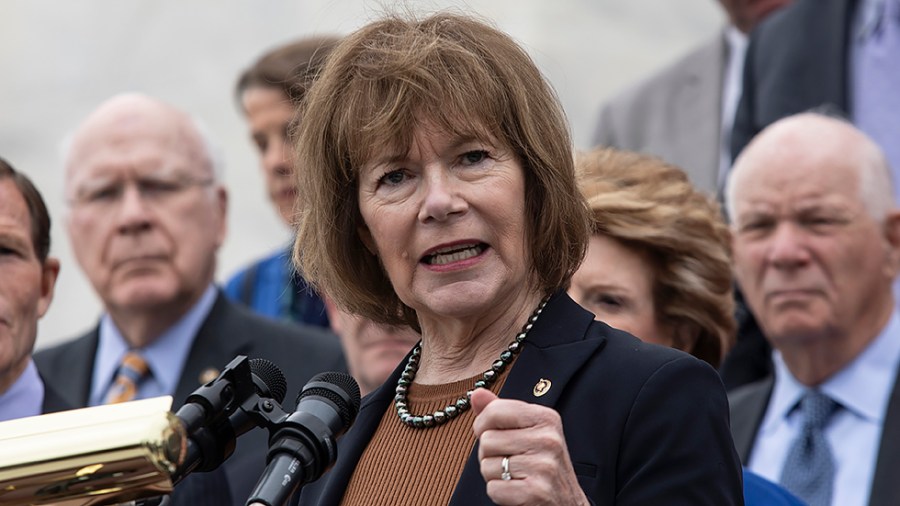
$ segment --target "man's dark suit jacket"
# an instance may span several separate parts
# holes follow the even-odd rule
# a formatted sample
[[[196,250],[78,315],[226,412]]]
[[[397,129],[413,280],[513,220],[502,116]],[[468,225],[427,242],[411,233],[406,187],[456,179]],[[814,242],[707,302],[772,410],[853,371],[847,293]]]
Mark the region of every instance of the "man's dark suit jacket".
[[[896,506],[900,497],[900,481],[897,477],[897,472],[900,467],[900,390],[896,380],[890,397],[883,428],[870,495],[869,506]],[[736,448],[744,465],[749,463],[756,437],[764,416],[773,390],[774,381],[771,377],[735,390],[729,394],[731,413],[732,431]]]
[[[595,504],[666,504],[721,505],[743,504],[740,465],[729,432],[727,399],[717,373],[705,363],[679,351],[644,343],[593,319],[593,315],[578,306],[563,292],[553,297],[530,332],[525,345],[500,392],[500,397],[517,399],[550,407],[560,412],[568,448],[581,487]],[[392,408],[395,385],[402,369],[403,363],[385,384],[364,400],[354,425],[339,443],[337,465],[314,486],[303,491],[299,504],[338,505],[356,464],[386,410]],[[476,445],[466,463],[450,505],[491,504],[479,468]],[[534,385],[543,378],[553,382],[549,391],[539,398],[533,394]]]
[[[293,409],[296,394],[314,374],[324,371],[345,371],[346,367],[338,340],[334,335],[316,328],[282,324],[256,315],[232,302],[219,293],[192,346],[174,395],[173,410],[177,410],[191,393],[201,385],[199,378],[204,371],[211,368],[220,370],[238,355],[267,359],[275,363],[285,374],[289,388],[283,407],[288,411]],[[53,387],[70,406],[85,407],[89,401],[93,366],[99,337],[98,327],[73,340],[35,354],[35,361],[46,383]],[[267,433],[260,429],[255,429],[240,437],[234,453],[223,465],[234,504],[242,506],[265,467],[265,456],[268,448]],[[210,496],[197,494],[200,498],[195,504],[214,504]],[[189,500],[177,504],[191,504]],[[191,481],[190,475],[183,485]]]
[[[828,104],[849,115],[849,43],[856,0],[797,0],[768,17],[751,34],[745,64],[742,95],[735,118],[731,140],[732,156],[736,157],[755,135],[765,127],[781,118]]]
[[[41,379],[44,384],[44,397],[42,405],[42,414],[45,414],[68,410],[77,408],[75,405],[68,402],[42,377]]]

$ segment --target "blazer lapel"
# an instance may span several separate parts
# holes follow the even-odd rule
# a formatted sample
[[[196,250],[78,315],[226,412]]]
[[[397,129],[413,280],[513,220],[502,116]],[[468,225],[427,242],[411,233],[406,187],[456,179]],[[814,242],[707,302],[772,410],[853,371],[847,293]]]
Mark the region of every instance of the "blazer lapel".
[[[897,471],[900,467],[900,376],[898,376],[890,396],[888,407],[883,424],[882,433],[870,495],[869,506],[884,506],[895,505],[900,494],[900,482],[897,478]]]
[[[65,403],[74,407],[83,407],[88,406],[96,352],[99,340],[99,325],[90,332],[72,343],[71,347],[67,352],[69,359],[57,361],[54,365],[55,370],[47,374],[63,380],[56,382],[56,391]]]
[[[566,391],[566,386],[588,359],[604,346],[605,339],[585,339],[587,331],[593,320],[593,315],[580,307],[563,292],[555,295],[548,304],[526,340],[524,346],[499,394],[501,398],[516,399],[553,408]],[[480,464],[478,460],[478,443],[476,442],[464,468],[449,505],[464,506],[472,504],[492,504],[486,493],[486,486],[480,472]],[[543,393],[535,390],[542,381]]]
[[[327,481],[324,485],[316,506],[335,506],[340,503],[361,455],[370,441],[393,397],[395,386],[408,359],[404,358],[400,365],[381,387],[371,394],[364,398],[355,422],[349,431],[338,443],[338,457],[335,465],[326,475]],[[305,502],[301,498],[300,505]]]
[[[231,304],[219,290],[214,304],[199,330],[190,351],[174,395],[173,405],[176,409],[181,406],[188,396],[202,384],[201,379],[208,371],[219,371],[238,355],[246,355],[251,352],[253,336],[247,335],[234,328],[229,322],[232,309]]]
[[[41,378],[44,384],[44,397],[42,405],[42,410],[41,414],[45,414],[74,409],[81,406],[67,401],[46,381]]]
[[[767,407],[774,384],[774,379],[770,377],[740,390],[729,396],[731,429],[735,447],[744,465],[748,463],[755,439]]]

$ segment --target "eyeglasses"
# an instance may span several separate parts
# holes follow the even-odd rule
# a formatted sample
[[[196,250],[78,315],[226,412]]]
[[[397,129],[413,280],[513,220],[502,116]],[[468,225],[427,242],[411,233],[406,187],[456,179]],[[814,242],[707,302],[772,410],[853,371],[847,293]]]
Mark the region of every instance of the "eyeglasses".
[[[152,205],[162,204],[173,199],[193,187],[205,187],[214,184],[214,178],[193,178],[185,175],[163,176],[153,175],[127,180],[104,180],[90,181],[83,183],[77,191],[75,197],[70,200],[70,204],[74,207],[97,209],[110,209],[118,206],[123,199],[128,186],[133,184],[143,202]]]

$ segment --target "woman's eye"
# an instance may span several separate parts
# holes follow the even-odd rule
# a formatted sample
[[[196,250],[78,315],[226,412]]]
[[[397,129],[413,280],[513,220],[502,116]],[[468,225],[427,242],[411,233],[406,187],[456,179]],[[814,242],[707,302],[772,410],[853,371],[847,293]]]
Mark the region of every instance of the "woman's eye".
[[[379,184],[385,184],[391,186],[399,185],[404,181],[406,177],[404,171],[398,169],[386,173],[378,179]]]
[[[596,300],[598,304],[617,307],[622,305],[622,301],[617,297],[612,296],[608,295],[602,295],[598,296]]]
[[[481,162],[488,157],[488,152],[484,150],[473,150],[475,151],[470,151],[463,154],[462,159],[463,163],[469,165],[473,165]]]
[[[597,311],[599,311],[604,314],[614,314],[624,309],[626,302],[622,297],[604,293],[597,293],[590,296],[590,305]]]

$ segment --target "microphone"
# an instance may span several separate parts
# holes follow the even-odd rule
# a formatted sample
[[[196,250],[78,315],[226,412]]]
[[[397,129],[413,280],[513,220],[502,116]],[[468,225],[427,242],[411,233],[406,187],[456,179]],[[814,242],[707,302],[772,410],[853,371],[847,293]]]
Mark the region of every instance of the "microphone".
[[[263,504],[267,506],[281,506],[304,484],[318,479],[337,459],[336,441],[352,424],[359,410],[360,402],[360,392],[357,382],[347,373],[327,372],[316,375],[304,386],[297,399],[296,411],[270,427],[270,445],[267,457],[267,466],[246,504]]]
[[[236,438],[259,424],[246,412],[259,403],[281,403],[286,393],[287,385],[283,372],[273,363],[264,359],[249,359],[241,355],[230,362],[218,377],[203,385],[192,393],[175,415],[183,422],[188,437],[187,450],[184,460],[172,477],[174,483],[178,483],[189,473],[195,471],[211,471],[221,465],[234,451]]]

